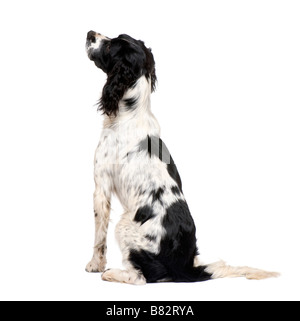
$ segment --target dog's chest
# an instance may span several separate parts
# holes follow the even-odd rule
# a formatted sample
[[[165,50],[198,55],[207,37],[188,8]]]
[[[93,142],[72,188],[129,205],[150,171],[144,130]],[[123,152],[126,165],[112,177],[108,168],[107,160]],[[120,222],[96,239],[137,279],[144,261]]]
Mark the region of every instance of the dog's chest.
[[[99,166],[120,165],[124,163],[127,159],[126,157],[132,147],[129,141],[123,137],[118,133],[111,131],[105,130],[102,135],[99,142],[95,155],[95,163],[96,167]]]

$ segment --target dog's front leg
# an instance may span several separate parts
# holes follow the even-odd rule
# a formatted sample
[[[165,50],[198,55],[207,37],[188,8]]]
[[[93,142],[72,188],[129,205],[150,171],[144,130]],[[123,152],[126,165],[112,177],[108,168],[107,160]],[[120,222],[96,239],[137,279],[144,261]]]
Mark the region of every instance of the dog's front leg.
[[[96,189],[94,195],[94,202],[95,224],[95,235],[94,252],[93,257],[86,267],[86,272],[103,272],[107,263],[106,258],[106,254],[107,248],[106,241],[110,215],[110,202],[111,194],[110,189],[106,188],[106,189],[101,186],[96,184]]]

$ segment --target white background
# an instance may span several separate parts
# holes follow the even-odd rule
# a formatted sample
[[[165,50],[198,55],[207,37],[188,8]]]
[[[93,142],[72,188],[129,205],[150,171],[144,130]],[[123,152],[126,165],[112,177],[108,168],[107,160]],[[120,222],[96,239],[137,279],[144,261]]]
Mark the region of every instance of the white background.
[[[87,1],[11,1],[0,3],[0,84],[1,88],[0,103],[0,300],[299,300],[300,146],[300,1],[187,1]],[[154,50],[159,84],[152,100],[152,108],[162,127],[162,137],[171,151],[182,177],[185,194],[196,223],[200,250],[206,263],[222,258],[233,265],[248,265],[281,272],[281,278],[262,281],[250,281],[243,279],[226,279],[194,284],[157,284],[138,287],[102,282],[99,274],[86,274],[84,268],[92,256],[93,234],[93,158],[100,134],[102,118],[95,106],[107,77],[85,57],[85,34],[92,29],[112,38],[124,32],[143,41]],[[109,239],[108,267],[120,267],[121,258],[113,236],[113,229],[122,211],[118,203],[114,201]]]

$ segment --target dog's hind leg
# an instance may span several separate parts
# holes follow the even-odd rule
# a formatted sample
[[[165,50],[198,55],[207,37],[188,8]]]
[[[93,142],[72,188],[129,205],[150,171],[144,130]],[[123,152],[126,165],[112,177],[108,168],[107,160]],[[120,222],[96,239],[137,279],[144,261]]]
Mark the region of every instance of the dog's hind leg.
[[[146,280],[142,273],[133,266],[129,259],[130,251],[133,247],[138,247],[142,246],[141,236],[139,230],[139,225],[131,220],[131,213],[125,213],[119,223],[117,224],[115,234],[116,232],[116,238],[119,244],[122,254],[123,260],[124,270],[116,269],[109,269],[105,271],[102,275],[102,280],[107,281],[124,283],[136,285],[142,285],[146,284]]]

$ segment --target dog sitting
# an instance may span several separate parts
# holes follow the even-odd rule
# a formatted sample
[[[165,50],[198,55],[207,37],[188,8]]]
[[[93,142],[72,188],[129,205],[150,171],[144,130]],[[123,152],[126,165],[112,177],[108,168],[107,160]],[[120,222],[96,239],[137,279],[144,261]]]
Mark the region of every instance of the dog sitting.
[[[247,267],[233,267],[226,265],[223,261],[207,265],[201,265],[198,260],[198,251],[196,241],[196,229],[182,190],[182,183],[176,166],[166,146],[160,137],[160,126],[151,111],[150,97],[156,86],[155,62],[151,50],[145,46],[143,42],[124,34],[112,39],[90,30],[87,36],[86,47],[88,56],[94,64],[108,75],[99,104],[99,109],[104,115],[103,131],[95,156],[95,191],[94,195],[95,239],[93,258],[86,268],[87,272],[103,272],[102,280],[139,285],[149,283],[165,281],[180,282],[197,282],[222,277],[233,277],[244,276],[250,279],[259,279],[276,276],[277,274]],[[113,193],[118,197],[125,211],[116,227],[116,235],[122,254],[125,270],[113,269],[106,270],[107,233],[110,215],[110,201]]]

